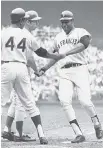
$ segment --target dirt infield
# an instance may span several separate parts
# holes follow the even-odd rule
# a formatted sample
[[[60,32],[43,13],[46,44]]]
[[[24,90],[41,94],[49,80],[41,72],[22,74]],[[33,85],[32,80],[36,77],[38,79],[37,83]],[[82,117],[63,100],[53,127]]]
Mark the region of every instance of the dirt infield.
[[[39,145],[39,141],[38,140],[35,142],[26,142],[28,143],[24,142],[16,142],[18,143],[10,142],[3,142],[2,140],[1,148],[103,148],[103,140],[99,141],[101,140],[97,141],[87,141],[83,143],[77,144],[71,144],[70,141],[65,140],[67,139],[58,139],[60,140],[56,139],[49,139],[49,144],[47,145]]]
[[[103,139],[99,140],[97,140],[94,132],[93,125],[91,122],[90,118],[88,116],[85,111],[80,105],[76,104],[73,105],[75,109],[77,117],[79,121],[82,131],[86,138],[86,141],[82,143],[78,144],[73,144],[72,145],[71,140],[75,138],[75,136],[71,128],[68,123],[68,122],[60,105],[56,104],[40,104],[39,107],[40,108],[43,125],[46,137],[47,137],[49,144],[47,145],[40,145],[37,135],[37,134],[36,130],[31,121],[30,118],[27,118],[24,123],[24,133],[29,134],[31,137],[36,138],[36,141],[32,142],[10,142],[7,140],[2,139],[1,142],[1,148],[103,148]],[[103,104],[99,103],[101,104],[96,103],[96,108],[101,121],[103,127]],[[5,110],[5,111],[2,122],[2,130],[3,128],[5,123],[6,115],[7,114],[5,114],[7,110]],[[13,124],[13,131],[15,131],[15,121]],[[29,125],[31,126],[28,126]]]

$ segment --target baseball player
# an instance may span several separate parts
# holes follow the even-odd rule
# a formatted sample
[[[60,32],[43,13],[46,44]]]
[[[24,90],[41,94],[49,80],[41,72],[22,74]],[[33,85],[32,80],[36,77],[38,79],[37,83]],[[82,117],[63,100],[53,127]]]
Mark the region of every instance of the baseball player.
[[[27,135],[23,135],[23,123],[26,116],[25,110],[23,106],[18,98],[17,94],[16,93],[14,89],[11,94],[11,104],[8,111],[8,115],[6,120],[6,124],[4,128],[4,130],[2,134],[2,137],[8,139],[8,140],[17,142],[20,141],[32,141],[36,139],[32,139]],[[30,66],[31,67],[37,75],[38,71],[35,61],[35,56],[33,51],[29,50],[28,49],[27,56],[27,60],[28,58],[27,63],[28,71],[30,70]],[[29,15],[30,17],[30,14],[34,16],[34,21],[35,19],[40,20],[41,18],[40,16],[39,18],[37,12],[33,11],[29,11],[27,12],[26,13],[26,14],[30,13]],[[16,125],[16,133],[14,136],[13,133],[11,131],[11,127],[14,119],[15,117]],[[31,32],[31,31],[35,29],[36,28],[32,27],[34,24],[34,23],[30,25],[29,26],[27,22],[26,21],[25,28]],[[37,95],[36,96],[37,98]]]
[[[11,94],[10,101],[11,102],[10,106],[8,110],[6,122],[6,124],[4,128],[4,130],[2,134],[2,136],[4,139],[8,139],[8,140],[17,142],[22,141],[35,141],[35,139],[31,139],[28,135],[24,135],[23,132],[23,124],[24,120],[27,116],[24,108],[17,95],[14,89]],[[14,119],[15,117],[16,127],[16,132],[15,136],[11,131],[11,127]],[[33,63],[34,61],[34,65],[32,63],[32,66],[31,66],[36,73],[38,73],[37,68],[35,63],[35,59],[33,57],[31,62]],[[34,100],[36,99],[35,97],[37,97],[38,99],[39,91],[37,95],[36,92],[37,91],[33,91]],[[34,52],[30,52],[32,53],[32,58],[34,53]],[[30,61],[29,64],[31,64]],[[30,58],[29,60],[31,60]],[[32,67],[34,66],[34,68]],[[29,66],[28,68],[30,68]],[[32,85],[31,86],[32,88]],[[35,96],[34,95],[35,93]]]
[[[91,40],[91,36],[89,32],[82,28],[76,28],[74,25],[74,18],[73,13],[67,10],[61,13],[60,23],[61,23],[62,30],[56,37],[54,41],[53,49],[54,53],[55,51],[59,53],[59,54],[64,53],[67,55],[64,59],[61,59],[59,63],[58,61],[59,71],[60,82],[59,85],[59,98],[65,112],[68,120],[73,130],[76,135],[75,139],[70,142],[75,143],[77,143],[85,141],[85,136],[84,136],[78,123],[75,114],[75,112],[72,106],[72,99],[74,88],[75,87],[77,91],[78,98],[81,104],[86,110],[92,121],[93,122],[96,135],[97,138],[100,139],[103,137],[103,131],[97,114],[94,106],[91,100],[91,96],[89,80],[89,75],[86,61],[85,60],[84,54],[85,50],[89,45]],[[44,72],[57,61],[53,60],[51,62],[41,69]]]
[[[42,57],[47,58],[59,59],[64,57],[64,55],[61,55],[59,56],[55,54],[51,54],[47,52],[47,50],[41,47],[39,47],[33,36],[32,36],[30,32],[25,29],[23,29],[26,22],[30,17],[25,12],[22,8],[15,8],[11,13],[11,26],[3,31],[2,30],[1,39],[1,64],[2,62],[1,71],[1,104],[4,105],[10,97],[11,92],[13,88],[14,88],[20,100],[25,108],[25,109],[29,114],[33,122],[36,127],[38,133],[39,141],[40,139],[40,144],[47,144],[48,142],[44,136],[43,130],[42,128],[40,114],[39,110],[36,105],[34,99],[33,101],[33,96],[31,88],[30,80],[26,64],[27,64],[27,51],[30,50],[34,51],[37,55]]]

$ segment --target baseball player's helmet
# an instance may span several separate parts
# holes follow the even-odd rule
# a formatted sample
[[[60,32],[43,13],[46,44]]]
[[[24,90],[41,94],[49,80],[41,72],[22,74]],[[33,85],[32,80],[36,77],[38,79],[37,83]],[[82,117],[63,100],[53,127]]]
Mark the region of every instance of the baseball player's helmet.
[[[32,20],[33,21],[42,19],[42,17],[39,17],[37,12],[33,10],[29,10],[31,11],[27,11],[26,14],[29,15],[29,20]]]
[[[73,19],[73,13],[70,11],[66,10],[62,12],[61,15],[60,21],[66,20],[70,20]]]
[[[13,22],[17,22],[23,18],[29,18],[29,15],[26,14],[24,10],[25,9],[19,8],[15,8],[17,9],[12,10],[10,17],[11,17],[11,21]]]

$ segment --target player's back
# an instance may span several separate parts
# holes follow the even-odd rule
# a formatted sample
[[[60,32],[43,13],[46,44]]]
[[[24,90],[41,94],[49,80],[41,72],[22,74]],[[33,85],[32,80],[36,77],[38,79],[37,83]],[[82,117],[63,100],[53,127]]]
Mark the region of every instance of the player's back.
[[[8,28],[7,28],[3,30],[2,31],[2,35],[1,46],[2,44],[1,59],[3,61],[16,61],[23,62],[27,63],[26,56],[27,49],[28,47],[26,46],[29,46],[30,38],[28,41],[28,36],[26,31],[24,31],[24,29],[10,27]]]

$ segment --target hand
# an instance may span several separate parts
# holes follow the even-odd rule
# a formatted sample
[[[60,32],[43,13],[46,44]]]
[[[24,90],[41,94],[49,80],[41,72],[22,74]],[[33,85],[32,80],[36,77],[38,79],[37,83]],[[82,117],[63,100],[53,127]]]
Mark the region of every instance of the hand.
[[[39,77],[43,75],[45,72],[42,67],[39,71],[40,72],[34,72],[35,75]]]
[[[34,74],[39,77],[39,72],[35,72],[34,70]]]
[[[6,107],[11,105],[11,101],[9,99],[9,102],[8,100],[4,106],[6,106]]]
[[[44,72],[41,68],[39,71],[39,76],[40,76],[44,75],[45,71]]]
[[[60,55],[60,59],[62,59],[66,57],[66,54],[58,54]]]

